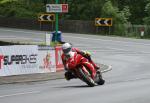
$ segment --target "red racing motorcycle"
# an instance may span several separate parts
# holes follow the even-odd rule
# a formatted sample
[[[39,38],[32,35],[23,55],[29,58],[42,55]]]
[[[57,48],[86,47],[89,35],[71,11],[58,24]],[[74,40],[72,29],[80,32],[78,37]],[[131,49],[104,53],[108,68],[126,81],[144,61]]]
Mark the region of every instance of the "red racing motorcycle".
[[[75,77],[79,78],[81,80],[87,84],[91,87],[93,87],[98,84],[99,85],[103,85],[105,82],[102,77],[101,71],[99,69],[97,72],[93,65],[89,62],[89,60],[81,55],[76,53],[77,52],[73,52],[71,55],[71,56],[67,61],[67,69],[68,67],[70,72],[71,71]]]

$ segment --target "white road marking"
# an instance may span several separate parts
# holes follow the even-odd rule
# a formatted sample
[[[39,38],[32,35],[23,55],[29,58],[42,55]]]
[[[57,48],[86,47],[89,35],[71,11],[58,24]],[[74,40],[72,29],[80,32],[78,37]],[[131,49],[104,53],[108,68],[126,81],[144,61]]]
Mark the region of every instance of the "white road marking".
[[[124,43],[129,44],[129,45],[123,45],[125,46],[129,46],[131,45],[129,43],[136,45],[141,45],[150,46],[150,44],[146,43],[142,43],[132,42],[126,41],[128,42],[124,41],[112,40],[100,39],[99,37],[98,39],[94,38],[80,37],[75,36],[71,36],[63,35],[65,37],[77,38],[82,39],[91,40],[95,41],[96,40],[100,41],[98,40],[102,41],[106,41],[110,42],[111,40],[111,42]],[[0,29],[1,31],[5,31],[16,32],[23,33],[27,33],[31,34],[29,33],[36,34],[43,34],[41,33],[30,31],[16,30],[18,31],[14,30],[10,30],[6,29],[8,30],[4,29]]]
[[[113,42],[122,43],[128,43],[129,44],[129,43],[133,44],[134,43],[134,45],[141,45],[150,46],[150,44],[145,43],[141,43],[132,42],[126,41],[128,42],[124,41],[112,40],[100,39],[99,37],[98,39],[92,38],[83,37],[71,36],[64,36],[66,37],[77,38],[81,39],[94,40],[107,41],[111,42],[109,41]],[[129,46],[129,45],[125,45],[128,46]]]
[[[100,71],[103,73],[107,72],[112,70],[112,66],[110,64],[107,69]]]
[[[122,41],[112,40],[100,39],[99,37],[98,39],[94,38],[81,37],[77,36],[79,37],[75,36],[68,36],[64,35],[64,37],[78,38],[81,39],[87,40],[91,40],[96,41],[94,40],[101,41],[114,42],[119,43],[123,43],[127,44],[123,46],[131,46],[131,44],[134,45],[139,45],[150,46],[150,44],[145,43],[147,44],[143,43],[129,42]],[[17,30],[19,31],[12,30],[0,29],[0,30],[4,31],[17,32],[27,33],[31,33],[34,34],[32,33],[37,34],[41,34],[43,33],[34,32],[30,31],[32,32]],[[105,47],[113,50],[117,50],[121,51],[128,52],[126,49],[114,48],[106,46],[108,47]],[[141,53],[146,54],[150,54],[147,52],[141,51]],[[37,39],[35,40],[40,41],[41,41],[43,40]],[[28,39],[28,40],[32,38],[25,38],[23,39]],[[11,36],[11,37],[16,38],[16,37]]]
[[[106,52],[104,53],[108,52],[112,52],[110,53],[114,52],[118,54],[119,51],[119,53],[123,53],[136,54],[150,54],[150,52],[139,51],[125,50],[127,49],[113,48],[108,46],[104,48],[100,47],[88,47],[88,50],[86,49],[81,49],[83,50],[87,51],[85,50],[92,52],[95,52],[93,53],[98,52]]]
[[[30,40],[43,41],[42,39],[34,38],[24,37],[12,36],[0,36],[0,39],[7,40],[13,40],[11,39],[16,40]]]
[[[23,33],[32,34],[30,33],[34,34],[32,33],[36,34],[34,33],[39,34],[43,34],[41,33],[30,31],[29,33],[29,31],[17,30],[18,31],[14,30],[10,30],[6,29],[8,30],[4,29],[0,29],[2,31],[14,32],[19,33]]]
[[[40,91],[32,91],[34,92],[30,92],[18,93],[5,95],[0,95],[0,98],[10,97],[15,96],[25,95],[29,94],[33,94],[40,93]]]

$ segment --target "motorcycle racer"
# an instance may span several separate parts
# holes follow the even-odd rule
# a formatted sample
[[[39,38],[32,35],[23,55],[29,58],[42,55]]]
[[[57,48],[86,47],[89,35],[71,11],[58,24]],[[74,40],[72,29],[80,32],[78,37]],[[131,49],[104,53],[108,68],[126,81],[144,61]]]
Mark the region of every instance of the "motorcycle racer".
[[[64,67],[66,71],[64,75],[65,75],[66,80],[70,80],[71,79],[76,78],[72,72],[70,71],[69,70],[69,69],[66,64],[67,64],[67,60],[71,57],[73,52],[75,52],[82,55],[83,57],[87,58],[92,65],[93,65],[97,72],[98,68],[99,69],[101,68],[99,67],[92,61],[91,56],[89,52],[82,51],[77,48],[72,47],[72,44],[68,43],[64,43],[62,46],[62,50],[63,52],[62,56],[61,56]]]

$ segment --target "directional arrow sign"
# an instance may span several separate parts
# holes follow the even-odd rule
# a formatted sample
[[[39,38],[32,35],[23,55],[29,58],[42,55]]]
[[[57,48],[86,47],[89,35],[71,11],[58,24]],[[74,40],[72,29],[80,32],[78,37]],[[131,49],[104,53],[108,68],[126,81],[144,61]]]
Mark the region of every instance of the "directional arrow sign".
[[[68,4],[46,4],[46,12],[49,13],[67,13],[68,11]]]
[[[38,19],[38,21],[44,21],[51,22],[55,21],[55,15],[53,14],[39,14]]]
[[[112,18],[95,18],[95,26],[112,26]]]

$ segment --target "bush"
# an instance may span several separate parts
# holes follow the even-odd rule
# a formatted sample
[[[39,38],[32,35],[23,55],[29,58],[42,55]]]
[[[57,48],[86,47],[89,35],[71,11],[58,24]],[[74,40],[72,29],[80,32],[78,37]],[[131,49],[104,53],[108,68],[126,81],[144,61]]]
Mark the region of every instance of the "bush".
[[[24,0],[18,0],[12,1],[12,2],[8,0],[8,2],[0,3],[0,15],[8,17],[12,17],[23,18],[37,18],[37,14],[40,12],[43,12],[45,10],[45,6],[41,3],[40,2],[36,2],[32,3],[32,1],[30,4],[26,4]]]
[[[112,18],[113,20],[113,25],[112,29],[113,27],[113,33],[111,34],[121,36],[126,35],[126,28],[125,23],[126,25],[129,16],[131,15],[130,12],[129,8],[127,6],[125,7],[124,8],[122,11],[119,11],[118,8],[113,6],[111,1],[108,0],[104,5],[102,9],[102,17],[107,18]]]

